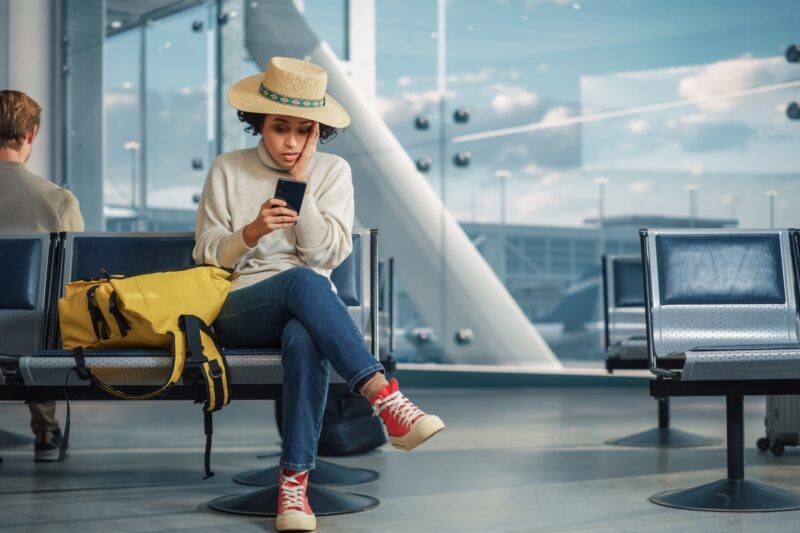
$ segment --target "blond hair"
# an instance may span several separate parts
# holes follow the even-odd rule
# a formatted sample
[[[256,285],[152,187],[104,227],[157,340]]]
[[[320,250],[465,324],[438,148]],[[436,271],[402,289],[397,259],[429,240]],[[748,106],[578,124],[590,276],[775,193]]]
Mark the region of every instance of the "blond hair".
[[[33,128],[38,128],[40,122],[41,108],[38,103],[23,92],[11,90],[2,90],[0,94],[0,149],[9,148],[16,150],[21,149],[26,135]]]

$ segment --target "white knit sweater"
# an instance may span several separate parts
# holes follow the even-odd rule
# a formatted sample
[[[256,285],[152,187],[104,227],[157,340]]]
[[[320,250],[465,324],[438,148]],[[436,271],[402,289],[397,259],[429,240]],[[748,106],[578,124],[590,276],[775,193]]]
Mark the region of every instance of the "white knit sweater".
[[[233,291],[245,287],[296,266],[307,266],[326,276],[348,256],[352,249],[352,229],[354,217],[354,204],[351,171],[347,161],[335,155],[316,152],[309,162],[306,173],[308,188],[295,226],[274,231],[260,239],[253,249],[245,244],[242,233],[244,227],[255,219],[262,204],[274,194],[278,178],[291,176],[272,159],[260,141],[257,147],[223,154],[214,161],[207,176],[197,212],[196,225],[196,244],[192,255],[196,262],[231,268],[241,275],[233,281]]]

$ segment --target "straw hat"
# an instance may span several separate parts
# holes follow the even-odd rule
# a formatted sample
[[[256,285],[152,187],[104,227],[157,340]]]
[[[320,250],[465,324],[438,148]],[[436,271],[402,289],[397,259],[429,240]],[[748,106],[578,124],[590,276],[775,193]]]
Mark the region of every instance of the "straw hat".
[[[307,61],[284,57],[272,57],[269,62],[264,73],[249,76],[240,80],[232,86],[228,93],[229,103],[238,110],[253,113],[287,115],[314,120],[326,125],[339,128],[346,127],[350,122],[349,116],[339,103],[326,93],[327,75],[322,67]]]

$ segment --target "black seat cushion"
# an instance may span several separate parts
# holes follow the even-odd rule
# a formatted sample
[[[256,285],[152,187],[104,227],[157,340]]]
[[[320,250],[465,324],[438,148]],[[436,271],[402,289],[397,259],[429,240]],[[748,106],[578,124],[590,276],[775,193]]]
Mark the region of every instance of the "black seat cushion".
[[[745,304],[781,304],[785,302],[779,235],[774,234],[717,236],[709,235],[681,236],[658,235],[656,239],[659,275],[659,288],[662,305]]]
[[[0,309],[27,310],[33,310],[36,306],[37,289],[40,282],[40,268],[42,256],[42,241],[38,239],[0,239]]]

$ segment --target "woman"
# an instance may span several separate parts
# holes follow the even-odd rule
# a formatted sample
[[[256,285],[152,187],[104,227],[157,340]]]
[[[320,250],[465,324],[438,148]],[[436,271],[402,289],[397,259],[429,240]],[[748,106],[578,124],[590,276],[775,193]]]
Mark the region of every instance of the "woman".
[[[322,68],[304,60],[272,57],[264,73],[242,79],[231,88],[227,97],[249,132],[263,136],[257,147],[224,154],[215,160],[207,177],[197,212],[195,260],[236,270],[232,291],[214,326],[224,344],[230,347],[281,346],[283,369],[283,438],[277,524],[277,530],[314,531],[317,522],[305,496],[309,469],[313,469],[326,399],[331,365],[346,381],[350,389],[369,400],[386,425],[393,446],[409,451],[445,427],[438,417],[424,413],[399,392],[397,381],[386,382],[382,367],[367,350],[362,337],[329,279],[331,272],[351,253],[354,204],[350,167],[340,156],[316,152],[317,143],[332,139],[337,129],[349,125],[349,116],[335,100],[325,93],[328,76]],[[278,178],[291,178],[308,184],[299,214],[288,208],[286,202],[273,197]]]

